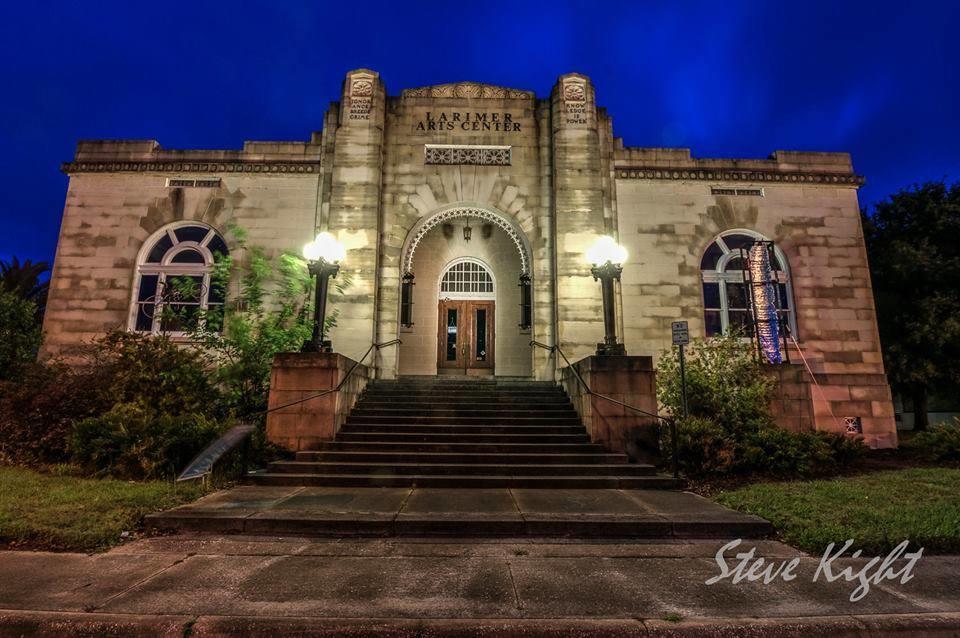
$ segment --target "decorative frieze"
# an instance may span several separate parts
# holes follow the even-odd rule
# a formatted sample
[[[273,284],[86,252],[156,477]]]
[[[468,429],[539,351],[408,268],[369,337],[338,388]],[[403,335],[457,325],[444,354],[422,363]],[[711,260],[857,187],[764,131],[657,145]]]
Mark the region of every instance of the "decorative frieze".
[[[467,99],[474,98],[503,99],[534,99],[535,95],[533,91],[528,91],[471,82],[461,82],[406,89],[402,91],[402,97],[461,98]]]
[[[673,169],[637,167],[638,168],[616,168],[617,179],[689,180],[733,181],[750,182],[774,182],[824,184],[845,184],[860,186],[866,182],[862,175],[850,174],[794,172],[786,171],[762,171],[720,170],[693,168],[679,168]]]
[[[480,145],[474,146],[425,144],[424,149],[424,162],[428,165],[476,165],[511,166],[511,146],[492,146]]]
[[[318,173],[320,169],[320,161],[302,162],[247,162],[241,161],[219,162],[171,162],[157,161],[135,162],[98,162],[81,161],[63,163],[60,170],[66,174],[87,173],[137,173],[160,172],[242,173],[275,174]]]

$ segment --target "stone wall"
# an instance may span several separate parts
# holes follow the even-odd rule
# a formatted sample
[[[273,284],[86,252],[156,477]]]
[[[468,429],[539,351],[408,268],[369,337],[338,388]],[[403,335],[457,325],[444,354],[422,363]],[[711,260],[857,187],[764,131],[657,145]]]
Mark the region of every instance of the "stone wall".
[[[838,420],[829,415],[862,417],[865,437],[870,445],[886,447],[896,440],[892,405],[873,395],[878,391],[868,376],[884,374],[867,260],[861,230],[856,187],[861,179],[853,174],[848,154],[777,153],[770,161],[692,160],[684,149],[622,149],[617,163],[618,224],[620,240],[632,255],[621,277],[624,335],[628,353],[655,355],[670,345],[670,322],[688,320],[692,337],[705,335],[700,263],[704,251],[717,235],[729,230],[744,229],[755,231],[776,242],[789,264],[801,352],[792,347],[795,363],[805,359],[815,373],[827,380],[835,375],[869,375],[837,377],[866,384],[856,391],[870,394],[872,399],[855,403],[839,401],[814,415],[817,429],[839,430]],[[763,190],[763,196],[715,195],[710,190],[714,186]],[[654,166],[659,176],[649,177]],[[772,182],[768,175],[785,179]]]
[[[324,441],[332,440],[345,421],[347,416],[373,376],[373,370],[367,366],[336,353],[284,353],[276,355],[272,366],[266,432],[269,441],[291,451],[319,449]],[[326,391],[333,390],[343,382],[339,391],[322,394]]]
[[[560,382],[581,418],[592,442],[601,444],[608,450],[627,453],[633,461],[655,464],[660,461],[658,420],[614,402],[618,401],[649,413],[657,414],[656,381],[651,357],[632,356],[594,356],[586,357],[561,369]],[[599,394],[615,401],[607,400]]]

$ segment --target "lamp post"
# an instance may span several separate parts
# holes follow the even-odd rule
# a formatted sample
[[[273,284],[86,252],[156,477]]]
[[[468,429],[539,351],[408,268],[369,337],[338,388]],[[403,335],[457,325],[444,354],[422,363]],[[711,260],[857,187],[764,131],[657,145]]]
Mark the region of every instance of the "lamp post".
[[[304,343],[301,352],[332,352],[332,346],[330,341],[324,339],[324,327],[329,277],[336,277],[340,267],[340,263],[345,257],[345,249],[330,232],[320,232],[313,241],[305,245],[303,249],[303,255],[307,261],[310,274],[316,277],[314,306],[313,333],[311,339]]]
[[[586,254],[587,261],[592,264],[591,273],[595,280],[601,280],[602,291],[605,337],[603,343],[599,343],[597,347],[597,355],[625,355],[625,349],[623,344],[618,342],[616,334],[616,321],[614,299],[614,281],[619,280],[622,270],[622,265],[627,259],[627,250],[608,235],[599,238]]]

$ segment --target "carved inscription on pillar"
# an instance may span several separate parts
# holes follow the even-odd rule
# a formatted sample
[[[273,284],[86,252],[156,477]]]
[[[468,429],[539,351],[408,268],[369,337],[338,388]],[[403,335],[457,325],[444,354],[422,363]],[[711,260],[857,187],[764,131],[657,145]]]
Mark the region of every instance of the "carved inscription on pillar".
[[[363,76],[354,76],[351,81],[350,88],[350,102],[347,115],[349,120],[369,120],[372,106],[372,100],[374,89],[373,79]]]
[[[564,78],[562,88],[562,98],[565,125],[589,125],[586,82],[580,78]]]

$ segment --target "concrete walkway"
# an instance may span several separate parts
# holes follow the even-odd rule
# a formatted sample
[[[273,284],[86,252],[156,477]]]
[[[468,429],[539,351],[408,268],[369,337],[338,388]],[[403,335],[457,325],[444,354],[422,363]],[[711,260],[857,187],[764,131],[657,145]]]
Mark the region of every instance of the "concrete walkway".
[[[204,497],[194,503],[147,517],[147,526],[151,529],[226,533],[394,536],[450,535],[467,536],[562,536],[636,538],[707,538],[758,537],[770,534],[773,529],[765,519],[736,512],[688,492],[659,490],[472,488],[396,488],[241,486]]]
[[[139,540],[100,555],[0,552],[0,636],[52,635],[236,636],[256,634],[310,636],[374,635],[409,636],[550,636],[571,635],[674,636],[934,636],[960,636],[960,588],[956,587],[960,557],[923,557],[911,582],[878,584],[858,603],[848,601],[857,583],[812,581],[819,559],[772,541],[744,541],[744,548],[757,547],[757,556],[777,560],[799,558],[798,578],[789,582],[704,584],[719,571],[713,556],[726,540],[650,542],[549,541],[529,538],[474,541],[425,539],[341,539],[186,535]],[[862,566],[863,560],[843,564]]]

